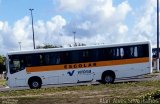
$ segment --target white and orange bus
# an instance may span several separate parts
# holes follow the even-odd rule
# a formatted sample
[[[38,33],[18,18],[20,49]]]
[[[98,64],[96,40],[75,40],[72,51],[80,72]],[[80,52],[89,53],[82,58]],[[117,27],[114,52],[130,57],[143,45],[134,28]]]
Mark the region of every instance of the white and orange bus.
[[[43,49],[28,51],[9,52],[7,55],[7,78],[8,86],[11,87],[29,86],[31,89],[35,89],[40,88],[45,85],[56,84],[77,83],[89,81],[99,81],[103,83],[113,83],[115,79],[128,78],[145,74],[152,72],[152,68],[151,64],[152,64],[151,46],[150,42],[145,42],[126,43],[120,44],[105,45],[91,46],[85,46],[81,47],[63,48]]]

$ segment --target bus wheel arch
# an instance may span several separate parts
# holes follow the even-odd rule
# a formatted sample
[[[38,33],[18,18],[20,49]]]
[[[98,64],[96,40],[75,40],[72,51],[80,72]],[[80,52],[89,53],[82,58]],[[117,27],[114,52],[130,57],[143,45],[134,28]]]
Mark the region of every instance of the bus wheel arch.
[[[28,84],[31,89],[37,89],[41,88],[42,84],[42,82],[41,78],[37,76],[32,76],[34,77],[30,77],[28,81]]]
[[[106,70],[108,71],[104,71],[102,74],[101,79],[101,83],[105,84],[108,83],[108,84],[111,83],[111,84],[115,82],[114,81],[116,77],[115,72],[111,70]]]

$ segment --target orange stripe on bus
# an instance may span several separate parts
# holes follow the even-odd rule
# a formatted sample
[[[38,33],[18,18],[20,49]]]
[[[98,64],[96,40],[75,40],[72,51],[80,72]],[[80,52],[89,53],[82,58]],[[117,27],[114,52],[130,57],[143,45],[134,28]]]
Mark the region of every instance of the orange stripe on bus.
[[[105,61],[92,62],[80,63],[70,64],[56,65],[42,66],[28,67],[26,68],[27,72],[38,72],[47,71],[60,70],[75,69],[85,68],[94,67],[108,66],[119,65],[129,64],[140,63],[149,62],[149,58],[147,57],[143,58],[141,58],[127,59],[119,60]]]

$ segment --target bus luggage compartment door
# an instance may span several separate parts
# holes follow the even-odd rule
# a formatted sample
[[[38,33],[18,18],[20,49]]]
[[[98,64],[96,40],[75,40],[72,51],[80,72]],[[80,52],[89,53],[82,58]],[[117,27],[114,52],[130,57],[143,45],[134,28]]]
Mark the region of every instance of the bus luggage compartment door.
[[[92,81],[93,79],[93,73],[90,71],[92,70],[86,69],[82,70],[79,70],[78,73],[77,78],[78,76],[78,82]]]
[[[15,83],[17,87],[27,86],[26,81],[27,80],[23,79],[15,78]]]
[[[66,72],[62,73],[60,80],[59,78],[60,83],[67,83],[65,84],[70,83],[77,83],[77,75],[76,77],[77,73],[75,70],[67,70],[69,71],[64,71]]]

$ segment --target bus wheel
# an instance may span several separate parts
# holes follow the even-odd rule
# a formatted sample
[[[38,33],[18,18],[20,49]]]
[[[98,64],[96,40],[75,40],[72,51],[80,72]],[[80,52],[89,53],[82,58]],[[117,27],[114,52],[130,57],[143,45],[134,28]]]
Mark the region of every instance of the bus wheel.
[[[41,79],[39,78],[32,78],[28,81],[30,82],[28,83],[30,88],[33,89],[37,89],[41,88],[42,82],[41,84]]]
[[[107,84],[111,83],[114,83],[115,77],[115,73],[112,71],[107,71],[106,73],[105,71],[102,75],[102,83],[104,84],[109,83]]]

